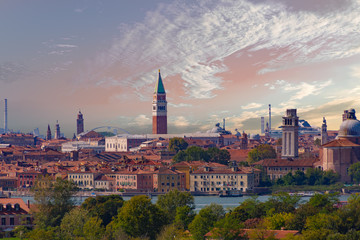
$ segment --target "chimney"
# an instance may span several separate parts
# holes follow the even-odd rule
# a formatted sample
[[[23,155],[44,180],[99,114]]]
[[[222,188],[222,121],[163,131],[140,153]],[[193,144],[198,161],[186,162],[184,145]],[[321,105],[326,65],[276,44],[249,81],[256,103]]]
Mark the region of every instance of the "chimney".
[[[30,210],[30,200],[27,200],[27,206]]]
[[[271,132],[271,104],[269,104],[269,132]]]

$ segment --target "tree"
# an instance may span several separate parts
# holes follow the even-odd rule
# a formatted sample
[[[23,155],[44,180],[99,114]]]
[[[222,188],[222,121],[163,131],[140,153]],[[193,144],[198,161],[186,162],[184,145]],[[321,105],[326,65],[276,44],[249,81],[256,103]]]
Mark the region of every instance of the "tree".
[[[321,140],[322,139],[318,138],[314,141],[314,145],[319,146],[321,146]]]
[[[322,170],[321,170],[317,168],[309,168],[307,169],[306,170],[306,175],[305,173],[307,180],[307,184],[310,185],[319,185],[321,184],[322,174]]]
[[[335,210],[334,205],[339,202],[338,197],[338,195],[336,194],[316,194],[312,197],[311,197],[308,203],[310,205],[317,209],[319,209],[320,212],[327,213],[331,212]]]
[[[37,228],[43,228],[59,226],[64,215],[71,210],[74,206],[74,202],[72,197],[77,191],[76,184],[72,181],[64,180],[58,177],[55,181],[48,177],[38,178],[32,190],[34,194],[34,199],[37,206],[38,210],[34,215],[34,220]]]
[[[193,209],[186,205],[185,206],[181,206],[176,208],[176,214],[174,224],[179,228],[186,230],[188,229],[188,226],[193,220],[196,215],[196,214]]]
[[[147,196],[142,195],[138,196],[133,196],[130,200],[126,201],[124,205],[115,219],[112,227],[114,231],[120,228],[127,233],[130,237],[141,237],[139,238],[148,237],[153,240],[160,231],[166,222],[166,218],[164,212],[156,205],[151,203],[151,200]]]
[[[104,237],[105,230],[103,226],[102,225],[102,221],[100,218],[96,217],[92,217],[86,221],[83,227],[83,231],[84,233],[85,239],[90,240],[95,240],[102,239],[103,235]]]
[[[352,164],[349,168],[349,174],[353,181],[357,181],[355,182],[360,183],[360,162],[359,162]]]
[[[292,223],[295,217],[293,213],[289,213],[283,212],[281,213],[277,213],[271,216],[266,217],[265,220],[265,225],[270,229],[275,230],[279,230],[283,228],[288,230],[292,230],[296,227],[289,223]]]
[[[179,151],[173,158],[174,162],[178,162],[185,161],[189,162],[196,161],[204,161],[208,162],[210,158],[207,152],[208,151],[206,151],[200,147],[196,146],[192,146],[183,151]]]
[[[192,235],[195,240],[199,240],[204,239],[204,235],[211,230],[214,226],[214,224],[225,216],[225,212],[222,206],[217,204],[212,203],[208,206],[207,206],[199,211],[199,214],[195,216],[194,220],[190,223],[189,228],[190,231]]]
[[[212,147],[207,150],[207,154],[209,155],[209,160],[210,162],[214,162],[226,165],[228,165],[231,158],[231,156],[228,150],[224,149],[220,149],[216,147]]]
[[[275,149],[271,146],[267,144],[262,144],[258,146],[250,151],[249,150],[248,157],[248,161],[251,163],[256,162],[260,160],[267,159],[276,158],[276,153]]]
[[[65,214],[64,218],[63,218],[60,226],[62,238],[71,240],[80,237],[84,237],[84,231],[83,229],[86,222],[90,217],[87,211],[83,209],[79,208],[75,208],[69,212]]]
[[[177,153],[182,150],[184,150],[188,147],[188,143],[182,138],[175,137],[169,140],[169,144],[168,149],[171,151],[175,151]]]
[[[163,195],[159,195],[158,199],[156,204],[165,212],[170,223],[172,223],[174,220],[177,212],[177,208],[187,206],[192,210],[195,208],[194,201],[194,197],[188,192],[181,192],[177,190],[173,190]]]
[[[295,211],[297,205],[300,200],[300,196],[292,196],[287,193],[280,193],[271,196],[268,201],[264,202],[267,210],[267,215],[270,216],[273,214],[278,213],[291,213]]]
[[[296,185],[302,185],[306,184],[306,177],[304,173],[305,172],[303,172],[299,170],[297,170],[293,176],[295,184]]]
[[[124,202],[123,198],[121,196],[117,195],[111,195],[107,196],[96,196],[95,198],[91,197],[88,198],[82,203],[81,208],[86,209],[89,213],[90,215],[94,217],[98,217],[102,220],[102,224],[105,226],[111,222],[112,218],[118,214],[118,210],[123,206]]]

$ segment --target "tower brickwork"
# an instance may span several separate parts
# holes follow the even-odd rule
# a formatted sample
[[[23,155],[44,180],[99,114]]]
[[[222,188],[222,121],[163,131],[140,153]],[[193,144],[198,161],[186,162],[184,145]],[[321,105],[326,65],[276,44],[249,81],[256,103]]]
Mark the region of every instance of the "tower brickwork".
[[[76,120],[77,126],[77,135],[83,132],[84,132],[84,123],[83,114],[81,112],[80,110],[77,116],[77,122]]]
[[[287,109],[285,118],[284,116],[283,118],[282,129],[282,158],[297,158],[298,156],[298,136],[299,122],[296,109]]]
[[[152,131],[153,134],[167,134],[167,107],[166,94],[164,86],[162,80],[161,75],[159,69],[159,74],[154,93],[153,97],[152,108],[152,116],[153,120]]]
[[[58,120],[55,127],[55,137],[53,138],[58,139],[61,137],[60,129],[60,126],[58,122]]]

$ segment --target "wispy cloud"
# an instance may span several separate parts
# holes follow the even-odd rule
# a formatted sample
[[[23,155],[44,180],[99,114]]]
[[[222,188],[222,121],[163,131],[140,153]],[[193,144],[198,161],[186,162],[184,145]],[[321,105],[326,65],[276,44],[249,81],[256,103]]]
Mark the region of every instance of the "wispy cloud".
[[[160,68],[169,76],[180,75],[183,80],[184,88],[187,95],[192,98],[210,98],[215,96],[214,90],[222,89],[222,78],[218,75],[228,69],[222,61],[233,54],[243,51],[250,51],[273,50],[277,52],[270,60],[262,63],[263,68],[259,70],[260,74],[293,67],[299,65],[349,57],[359,53],[358,44],[360,40],[360,35],[355,26],[360,26],[360,14],[353,9],[360,9],[360,3],[356,1],[352,2],[349,6],[338,11],[319,13],[303,11],[290,11],[286,5],[269,1],[262,3],[255,3],[248,1],[230,1],[210,1],[194,3],[177,2],[159,5],[158,9],[148,14],[144,21],[133,25],[124,25],[120,27],[122,34],[113,44],[109,50],[98,57],[96,62],[105,73],[107,68],[117,65],[132,69],[130,74],[120,83],[138,89],[151,85],[155,69]],[[142,65],[143,72],[139,73],[136,67]],[[308,85],[303,85],[308,91],[312,91]],[[303,98],[299,94],[296,99]]]
[[[246,110],[250,109],[254,109],[259,108],[263,106],[263,104],[257,103],[250,103],[244,106],[241,106],[242,109]]]
[[[188,107],[192,107],[192,104],[178,103],[180,104],[168,103],[169,106],[177,108]]]
[[[128,124],[133,126],[135,125],[136,126],[143,126],[150,125],[151,123],[151,119],[145,115],[143,114],[141,114],[134,118],[133,121],[130,123]]]
[[[190,125],[189,121],[183,116],[180,116],[176,117],[176,119],[171,122],[177,127],[186,127]]]

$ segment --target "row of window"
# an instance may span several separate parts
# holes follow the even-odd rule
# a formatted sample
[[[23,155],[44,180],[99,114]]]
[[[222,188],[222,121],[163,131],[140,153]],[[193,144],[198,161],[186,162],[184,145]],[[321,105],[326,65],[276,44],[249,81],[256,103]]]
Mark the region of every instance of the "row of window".
[[[12,205],[9,203],[5,205],[5,210],[7,211],[11,211],[12,209]],[[21,210],[20,209],[20,206],[17,202],[14,206],[14,210],[17,211]],[[0,205],[0,211],[3,211],[4,209],[4,207],[1,203]]]
[[[293,169],[292,167],[290,168],[286,168],[288,167],[283,168],[279,167],[280,168],[274,167],[269,167],[268,170],[271,171],[269,170],[280,171],[284,170],[286,171],[291,170],[295,170],[296,168]],[[297,170],[300,170],[305,171],[305,168],[299,168],[298,166]]]
[[[233,176],[235,175],[226,175],[228,176],[222,175],[216,175],[215,178],[218,179],[225,178],[223,179],[228,178],[235,178],[236,180],[237,176],[238,175]],[[199,177],[202,179],[209,178],[213,179],[214,178],[214,174],[213,176],[212,174],[210,178],[209,175],[200,175]],[[194,179],[197,179],[198,176],[196,175],[194,175]],[[240,176],[241,180],[243,177],[241,174]]]
[[[204,182],[200,181],[199,182],[195,181],[194,184],[194,186],[203,185],[205,186],[210,185],[214,186],[215,185],[231,186],[236,186],[237,184],[237,182],[211,182],[212,183],[208,182]],[[242,185],[243,187],[244,183],[242,180],[240,183],[241,187]]]
[[[229,188],[223,187],[222,189],[220,188],[199,188],[195,188],[195,191],[208,192],[211,190],[210,189],[212,190],[210,191],[217,191],[226,190],[239,190],[243,191],[243,188],[238,189],[236,188]]]
[[[70,180],[71,179],[75,179],[80,178],[78,179],[87,178],[92,178],[92,176],[87,174],[85,175],[82,174],[78,175],[69,175]]]

